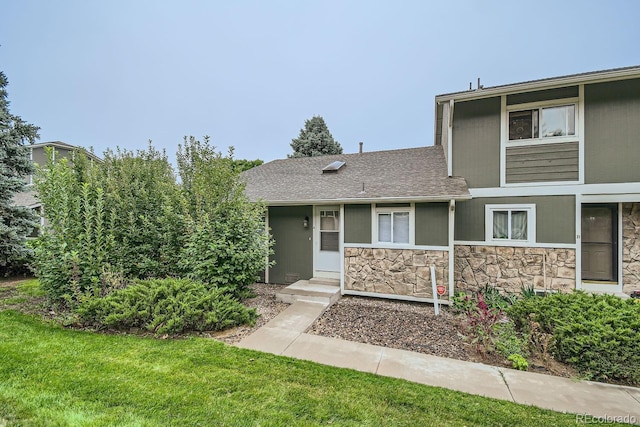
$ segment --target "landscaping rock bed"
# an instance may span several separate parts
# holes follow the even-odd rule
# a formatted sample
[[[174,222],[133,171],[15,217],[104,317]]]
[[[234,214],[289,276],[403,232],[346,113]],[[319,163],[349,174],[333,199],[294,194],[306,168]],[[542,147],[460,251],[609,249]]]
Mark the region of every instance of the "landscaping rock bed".
[[[511,367],[510,362],[495,354],[480,354],[462,334],[464,318],[451,312],[448,306],[441,306],[439,315],[435,316],[433,305],[429,304],[350,296],[344,296],[333,305],[308,329],[307,333],[329,337],[411,351],[443,357],[507,367]],[[248,306],[256,308],[261,316],[254,327],[240,327],[211,336],[231,344],[236,343],[269,321],[289,305],[275,302],[275,294],[281,285],[255,284],[253,288],[258,296],[245,302]],[[530,362],[530,371],[565,377],[577,377],[576,372],[569,367],[550,358],[544,361],[531,357]]]
[[[469,361],[472,357],[472,350],[459,333],[459,319],[450,312],[447,307],[441,307],[439,316],[435,316],[433,306],[429,304],[345,296],[327,310],[312,326],[308,332],[313,334],[428,354]]]

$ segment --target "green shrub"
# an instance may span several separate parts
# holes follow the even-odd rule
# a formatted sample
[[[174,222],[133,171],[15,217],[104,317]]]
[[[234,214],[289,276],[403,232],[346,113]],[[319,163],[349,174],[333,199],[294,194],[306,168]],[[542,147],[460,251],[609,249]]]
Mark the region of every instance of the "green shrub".
[[[514,354],[517,354],[525,357],[529,354],[526,350],[527,344],[527,340],[521,337],[519,333],[516,330],[513,322],[509,321],[502,321],[495,324],[493,332],[494,334],[494,345],[496,350],[502,355],[507,358]]]
[[[231,148],[228,156],[224,156],[209,144],[208,136],[201,142],[191,137],[180,146],[177,156],[179,170],[182,183],[182,191],[186,201],[187,218],[186,223],[188,236],[179,264],[186,276],[194,280],[220,287],[228,288],[235,296],[241,299],[247,296],[248,287],[257,280],[259,272],[265,270],[265,260],[271,252],[272,241],[265,229],[264,216],[266,208],[262,204],[250,202],[244,193],[245,185],[241,179],[233,160],[233,149]]]
[[[527,361],[522,355],[518,354],[513,354],[508,357],[508,360],[512,362],[512,365],[514,369],[521,370],[525,371],[528,370],[529,365]]]
[[[124,289],[116,290],[106,297],[94,298],[85,301],[76,309],[81,321],[99,328],[127,329],[133,327],[143,328],[158,334],[173,334],[190,331],[220,330],[243,324],[253,324],[257,316],[255,309],[249,309],[236,300],[223,288],[211,288],[188,279],[157,279],[155,280],[139,280],[135,284]]]
[[[611,295],[595,295],[582,292],[576,292],[569,294],[555,294],[542,298],[533,298],[520,300],[506,311],[519,330],[527,332],[535,328],[552,335],[550,350],[556,359],[571,365],[587,378],[597,380],[611,380],[631,384],[640,384],[640,306],[631,299],[624,300]]]

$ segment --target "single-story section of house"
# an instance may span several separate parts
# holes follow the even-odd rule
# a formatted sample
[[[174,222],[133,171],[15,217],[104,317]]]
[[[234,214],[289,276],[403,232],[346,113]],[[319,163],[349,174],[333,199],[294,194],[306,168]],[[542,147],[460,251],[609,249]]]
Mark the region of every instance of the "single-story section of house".
[[[433,300],[431,266],[435,267],[436,285],[445,285],[449,295],[453,295],[454,277],[454,217],[456,202],[471,199],[466,182],[463,178],[449,176],[442,146],[427,147],[276,160],[243,172],[248,197],[253,201],[263,200],[268,206],[266,221],[275,242],[272,258],[275,263],[265,270],[265,282],[270,283],[292,283],[300,279],[323,278],[339,279],[342,293],[429,302]]]

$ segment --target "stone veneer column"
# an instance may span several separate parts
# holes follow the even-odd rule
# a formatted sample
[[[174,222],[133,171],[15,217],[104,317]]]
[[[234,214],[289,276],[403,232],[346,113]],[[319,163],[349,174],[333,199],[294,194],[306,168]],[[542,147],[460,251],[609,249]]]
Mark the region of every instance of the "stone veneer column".
[[[640,290],[640,203],[624,203],[622,210],[623,232],[623,292],[630,295],[633,290]]]
[[[475,291],[487,285],[497,288],[502,291],[510,293],[520,293],[523,286],[533,286],[537,289],[545,289],[545,272],[546,274],[546,289],[565,291],[574,290],[576,285],[575,276],[576,261],[574,249],[485,246],[455,245],[455,259],[454,278],[456,291]],[[546,253],[546,261],[542,259]]]
[[[409,250],[373,248],[345,248],[345,276],[344,285],[346,290],[421,298],[433,298],[430,271],[430,265],[435,266],[437,284],[443,284],[448,287],[448,252],[432,250]]]

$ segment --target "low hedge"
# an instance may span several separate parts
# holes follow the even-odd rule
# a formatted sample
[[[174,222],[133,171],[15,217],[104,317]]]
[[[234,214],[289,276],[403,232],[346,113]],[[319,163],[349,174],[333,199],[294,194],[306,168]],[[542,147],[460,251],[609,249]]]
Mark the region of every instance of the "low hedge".
[[[542,331],[552,335],[550,350],[557,360],[570,364],[588,379],[612,381],[635,385],[640,384],[640,301],[632,299],[623,300],[617,296],[589,294],[578,291],[567,294],[559,293],[544,297],[537,297],[521,299],[507,309],[507,313],[520,331],[529,332],[533,321],[537,323]]]
[[[175,334],[187,331],[209,331],[220,330],[243,324],[254,324],[257,317],[256,309],[250,309],[241,304],[224,288],[212,288],[188,279],[156,279],[154,280],[140,280],[126,288],[117,290],[105,297],[88,299],[79,305],[77,312],[82,322],[98,328],[125,329],[134,327],[143,328],[158,334]]]

